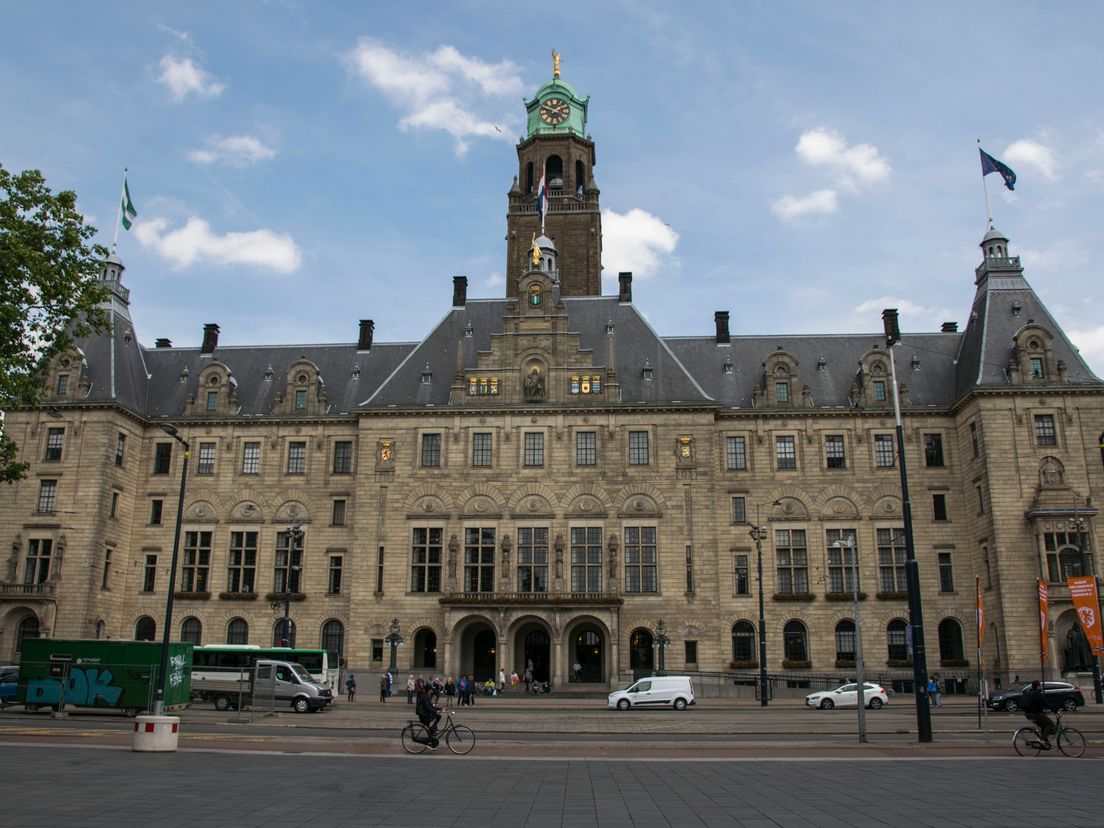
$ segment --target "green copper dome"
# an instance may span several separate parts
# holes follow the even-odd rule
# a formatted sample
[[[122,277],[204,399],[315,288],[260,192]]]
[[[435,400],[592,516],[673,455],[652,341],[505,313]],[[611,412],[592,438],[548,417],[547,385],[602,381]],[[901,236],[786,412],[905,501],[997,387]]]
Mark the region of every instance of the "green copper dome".
[[[555,76],[551,81],[543,85],[531,99],[525,101],[528,117],[527,138],[539,134],[560,134],[571,133],[585,138],[589,98],[581,98],[572,86]]]

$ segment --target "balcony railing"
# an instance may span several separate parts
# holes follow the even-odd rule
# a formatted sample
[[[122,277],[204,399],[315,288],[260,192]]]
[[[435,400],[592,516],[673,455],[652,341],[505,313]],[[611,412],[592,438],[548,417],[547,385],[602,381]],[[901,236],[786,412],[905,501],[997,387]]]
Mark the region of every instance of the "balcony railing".
[[[9,598],[21,598],[27,596],[53,596],[55,592],[53,583],[39,583],[33,584],[11,583],[0,582],[0,599]]]
[[[443,605],[496,606],[576,606],[581,605],[618,606],[623,604],[623,597],[612,593],[534,592],[447,592],[438,601]]]

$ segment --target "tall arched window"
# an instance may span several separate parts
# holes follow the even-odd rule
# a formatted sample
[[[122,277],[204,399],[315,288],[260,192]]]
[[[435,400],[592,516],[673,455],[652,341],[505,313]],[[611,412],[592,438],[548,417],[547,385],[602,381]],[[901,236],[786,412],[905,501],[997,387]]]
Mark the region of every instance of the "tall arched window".
[[[201,645],[202,629],[201,623],[196,617],[187,617],[181,624],[181,641],[185,643],[190,643],[194,645]]]
[[[294,648],[296,645],[296,626],[293,620],[280,618],[275,623],[273,629],[273,646],[285,646]],[[286,627],[286,643],[285,640],[285,625]]]
[[[135,624],[135,639],[139,641],[153,641],[156,637],[156,624],[154,620],[148,616],[141,616]]]
[[[549,189],[562,189],[563,185],[563,163],[560,156],[554,154],[547,157],[545,167],[546,183]]]
[[[334,618],[323,624],[321,635],[321,648],[328,651],[332,666],[338,665],[343,655],[344,627],[342,623]]]
[[[16,642],[16,651],[20,653],[23,640],[28,638],[35,639],[40,638],[40,626],[37,616],[31,615],[21,620],[17,629]]]
[[[630,637],[630,668],[635,670],[654,669],[654,637],[649,630],[641,628],[633,631]]]
[[[892,661],[909,661],[907,642],[907,622],[902,619],[893,619],[887,626],[887,651],[888,659]]]
[[[575,176],[574,180],[575,190],[577,194],[582,195],[586,186],[584,165],[580,159],[575,162]]]
[[[803,622],[792,620],[785,625],[783,633],[784,659],[788,661],[809,661],[807,630]]]
[[[95,638],[98,640],[103,639],[105,635],[105,622],[102,620],[98,620],[95,626]]]
[[[248,644],[248,625],[246,621],[239,617],[231,620],[227,625],[226,640],[228,644]]]
[[[844,619],[837,623],[835,630],[835,637],[836,657],[837,661],[856,661],[856,629],[854,621],[850,619]]]
[[[749,621],[740,621],[733,625],[731,633],[732,637],[732,658],[736,661],[755,661],[755,629]]]
[[[527,162],[526,169],[525,194],[532,196],[534,193],[534,188],[535,184],[534,177],[534,166],[532,162]]]
[[[964,661],[963,641],[961,625],[954,619],[946,618],[938,625],[938,637],[940,657],[941,661]]]

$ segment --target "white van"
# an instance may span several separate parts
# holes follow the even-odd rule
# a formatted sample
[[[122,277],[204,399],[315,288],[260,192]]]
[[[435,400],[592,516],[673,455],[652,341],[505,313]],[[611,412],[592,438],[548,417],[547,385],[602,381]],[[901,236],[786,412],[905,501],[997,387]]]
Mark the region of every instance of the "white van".
[[[696,704],[691,678],[686,676],[672,676],[658,677],[655,676],[639,680],[624,689],[611,692],[608,696],[608,707],[620,710],[627,710],[633,707],[664,707],[669,706],[676,710],[685,710],[687,706]]]

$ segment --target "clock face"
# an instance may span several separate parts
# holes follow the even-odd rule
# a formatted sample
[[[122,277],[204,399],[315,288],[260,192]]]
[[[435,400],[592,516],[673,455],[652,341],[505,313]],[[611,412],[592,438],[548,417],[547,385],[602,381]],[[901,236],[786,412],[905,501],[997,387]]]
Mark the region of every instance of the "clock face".
[[[540,106],[539,115],[541,120],[550,125],[556,126],[561,124],[566,121],[570,113],[570,109],[568,103],[562,99],[554,98],[549,98]]]

